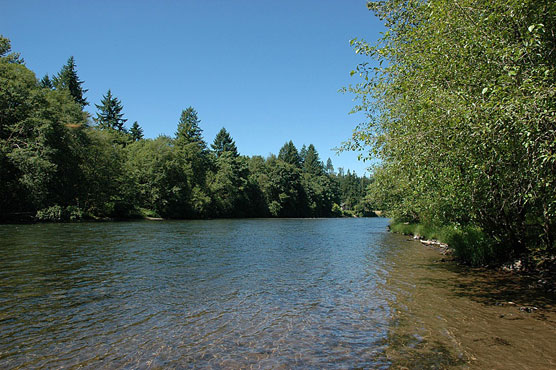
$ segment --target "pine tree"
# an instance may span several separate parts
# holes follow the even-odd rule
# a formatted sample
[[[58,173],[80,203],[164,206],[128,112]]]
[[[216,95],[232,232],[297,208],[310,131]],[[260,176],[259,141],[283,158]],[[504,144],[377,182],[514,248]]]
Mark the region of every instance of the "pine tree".
[[[303,163],[303,171],[315,175],[323,175],[323,168],[322,163],[319,158],[317,151],[313,144],[310,144],[306,152],[305,160]]]
[[[231,153],[234,158],[239,156],[235,143],[230,135],[224,127],[218,133],[215,138],[213,144],[211,144],[211,147],[215,153],[218,158],[222,153],[227,152]]]
[[[51,79],[49,78],[48,74],[44,74],[46,75],[41,79],[39,83],[41,87],[51,89],[55,88],[54,87],[54,86]]]
[[[332,162],[330,158],[328,158],[326,165],[326,170],[329,175],[335,174],[334,173],[334,168]]]
[[[199,125],[200,121],[198,118],[196,110],[192,107],[188,107],[187,109],[182,111],[178,125],[176,135],[176,139],[179,145],[183,145],[193,143],[197,143],[202,151],[206,150],[206,144],[203,139],[202,134],[202,130]]]
[[[58,75],[53,78],[53,84],[57,90],[67,89],[75,101],[83,107],[89,104],[83,94],[89,90],[81,88],[84,81],[79,80],[76,69],[76,67],[73,56],[71,56],[58,74]]]
[[[125,132],[124,123],[128,120],[123,118],[123,114],[121,111],[123,110],[123,106],[121,102],[118,98],[112,96],[110,88],[107,93],[103,98],[100,105],[95,105],[99,112],[97,112],[97,117],[93,120],[103,129],[113,129],[118,131]]]
[[[289,142],[285,143],[283,147],[281,148],[279,153],[278,158],[279,159],[285,162],[296,166],[299,167],[301,166],[301,159],[299,154],[295,146],[291,140]]]
[[[137,121],[135,121],[129,131],[130,134],[133,141],[138,141],[144,139],[143,130],[140,126]]]
[[[301,164],[303,164],[306,158],[307,154],[307,148],[305,144],[304,144],[301,149],[299,153],[300,156]]]

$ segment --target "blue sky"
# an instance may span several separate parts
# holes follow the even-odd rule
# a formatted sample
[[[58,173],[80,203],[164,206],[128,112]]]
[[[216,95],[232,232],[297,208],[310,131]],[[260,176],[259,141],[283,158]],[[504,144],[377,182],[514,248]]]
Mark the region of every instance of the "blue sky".
[[[102,96],[109,89],[122,101],[128,126],[136,119],[144,130],[146,137],[155,137],[161,134],[173,135],[182,109],[193,106],[198,112],[205,138],[210,144],[221,127],[227,127],[242,154],[249,155],[277,153],[283,144],[291,138],[296,146],[313,143],[324,161],[330,156],[336,167],[355,170],[362,176],[368,164],[358,161],[356,153],[344,153],[337,157],[333,149],[349,138],[354,128],[365,117],[348,114],[353,105],[353,96],[337,93],[341,87],[358,81],[348,73],[359,63],[366,61],[349,47],[349,40],[355,37],[375,41],[383,29],[379,21],[366,9],[365,0],[273,0],[250,0],[68,1],[54,1],[0,0],[0,33],[12,40],[12,49],[21,53],[29,67],[41,78],[45,73],[56,74],[69,56],[74,56],[90,105],[87,110],[93,114]]]

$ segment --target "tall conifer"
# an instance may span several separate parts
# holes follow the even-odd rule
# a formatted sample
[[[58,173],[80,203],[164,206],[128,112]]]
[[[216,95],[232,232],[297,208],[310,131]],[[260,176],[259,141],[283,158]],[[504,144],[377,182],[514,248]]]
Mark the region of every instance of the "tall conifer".
[[[67,89],[75,101],[83,107],[89,104],[83,94],[89,90],[83,89],[82,85],[84,81],[79,80],[76,69],[75,61],[73,56],[71,56],[58,74],[53,79],[53,84],[56,89],[60,90]]]
[[[211,147],[218,158],[222,153],[227,152],[231,153],[234,157],[238,157],[238,152],[235,143],[230,135],[224,127],[217,134],[213,143]]]
[[[319,175],[323,174],[323,167],[322,163],[319,158],[317,151],[313,144],[310,144],[306,151],[305,159],[303,163],[303,170],[308,173],[315,175]]]
[[[121,102],[118,98],[112,96],[111,90],[109,89],[106,95],[104,95],[100,105],[95,105],[98,110],[97,117],[93,119],[101,128],[106,129],[113,129],[125,132],[124,123],[128,120],[123,118],[123,106]]]
[[[199,125],[200,121],[197,114],[196,110],[190,106],[186,109],[182,111],[178,124],[176,135],[176,139],[179,145],[183,145],[193,143],[197,143],[202,151],[206,150],[206,144],[203,139],[202,134],[202,130]]]
[[[301,166],[301,159],[296,147],[295,146],[291,140],[289,142],[285,143],[283,147],[281,148],[279,152],[278,159],[279,159],[290,164],[294,164],[297,168]]]
[[[143,134],[143,130],[140,126],[137,121],[135,121],[129,131],[133,141],[137,141],[142,140],[144,136]]]

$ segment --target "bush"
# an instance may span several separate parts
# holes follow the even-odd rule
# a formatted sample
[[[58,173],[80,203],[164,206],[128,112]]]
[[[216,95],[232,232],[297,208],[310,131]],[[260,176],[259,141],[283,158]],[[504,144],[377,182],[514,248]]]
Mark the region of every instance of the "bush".
[[[390,226],[391,232],[400,233],[406,235],[417,235],[430,240],[437,240],[448,245],[453,251],[456,258],[464,263],[477,266],[499,261],[501,256],[496,242],[485,234],[482,230],[476,227],[468,226],[463,228],[455,225],[443,226],[439,226],[427,224],[407,223],[393,221]]]
[[[65,214],[67,215],[67,219],[70,221],[77,221],[83,219],[84,213],[82,209],[76,206],[68,206],[67,208],[66,206]]]
[[[455,229],[446,236],[445,242],[452,248],[457,259],[465,263],[477,266],[494,262],[499,258],[498,248],[496,248],[496,243],[483,232],[480,229],[472,227],[467,227],[463,229]]]
[[[42,209],[37,211],[36,217],[38,221],[57,222],[62,221],[62,209],[59,205],[55,205],[50,207]]]
[[[36,218],[38,221],[49,222],[76,221],[83,219],[84,214],[82,209],[76,206],[69,206],[63,209],[60,205],[55,205],[50,207],[42,209],[37,211]]]

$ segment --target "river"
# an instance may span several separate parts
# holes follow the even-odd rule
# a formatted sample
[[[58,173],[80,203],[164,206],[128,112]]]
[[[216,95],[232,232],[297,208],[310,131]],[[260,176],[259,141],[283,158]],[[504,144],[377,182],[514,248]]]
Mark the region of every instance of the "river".
[[[439,252],[386,231],[387,219],[373,218],[365,219],[285,219],[117,222],[62,224],[0,225],[0,368],[279,368],[494,368],[545,369],[556,368],[556,316],[553,296],[536,290],[529,280],[484,270],[464,268],[442,260]]]

